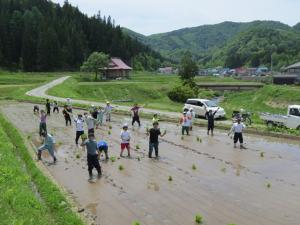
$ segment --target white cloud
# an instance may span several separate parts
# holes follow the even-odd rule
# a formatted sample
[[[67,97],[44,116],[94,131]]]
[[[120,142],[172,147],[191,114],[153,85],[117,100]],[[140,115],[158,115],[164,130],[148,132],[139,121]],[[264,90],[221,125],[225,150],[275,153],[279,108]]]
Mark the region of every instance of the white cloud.
[[[299,15],[300,4],[300,0],[125,0],[68,0],[71,4],[78,6],[81,11],[89,15],[93,15],[100,11],[102,15],[110,16],[115,19],[116,23],[133,30],[144,34],[148,34],[164,32],[186,27],[198,26],[205,24],[212,24],[227,21],[246,22],[256,20],[274,20],[283,22],[293,26],[300,21],[300,13]],[[65,0],[54,0],[52,2],[63,3]]]

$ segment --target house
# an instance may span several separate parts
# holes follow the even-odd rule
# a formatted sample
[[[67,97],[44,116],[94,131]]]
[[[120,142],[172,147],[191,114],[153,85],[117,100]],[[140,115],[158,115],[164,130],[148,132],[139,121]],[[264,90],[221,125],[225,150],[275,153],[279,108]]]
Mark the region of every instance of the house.
[[[296,63],[285,68],[284,67],[284,72],[288,74],[293,74],[300,75],[300,62],[299,62],[297,63]]]
[[[174,74],[175,72],[173,68],[174,67],[165,67],[163,68],[159,68],[158,71],[159,73],[164,74]]]
[[[132,70],[132,68],[127,65],[119,58],[111,58],[111,60],[107,68],[103,68],[102,70],[104,79],[111,79],[124,78],[128,78],[130,73]]]

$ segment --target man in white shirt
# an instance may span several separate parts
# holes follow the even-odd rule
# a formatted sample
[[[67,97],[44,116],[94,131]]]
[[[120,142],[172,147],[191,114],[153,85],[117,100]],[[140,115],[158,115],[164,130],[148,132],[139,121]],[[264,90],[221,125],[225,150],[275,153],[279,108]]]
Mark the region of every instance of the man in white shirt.
[[[93,133],[94,135],[94,131],[96,119],[95,119],[90,115],[87,114],[89,113],[84,113],[85,121],[87,125],[88,129],[88,134],[89,134]]]
[[[243,131],[246,127],[242,122],[241,124],[241,120],[242,119],[238,118],[237,123],[234,123],[229,133],[228,132],[228,136],[232,133],[234,133],[234,148],[238,147],[236,145],[239,140],[240,146],[241,149],[246,149],[243,145]]]

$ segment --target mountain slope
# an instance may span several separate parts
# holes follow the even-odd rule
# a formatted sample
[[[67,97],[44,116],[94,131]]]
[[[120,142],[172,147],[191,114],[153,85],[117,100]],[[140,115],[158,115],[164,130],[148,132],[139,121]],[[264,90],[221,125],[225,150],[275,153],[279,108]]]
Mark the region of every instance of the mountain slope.
[[[134,37],[158,51],[164,56],[174,60],[178,60],[181,56],[184,51],[188,50],[200,58],[202,58],[216,49],[222,47],[230,40],[235,36],[240,33],[249,29],[256,28],[267,28],[285,30],[291,30],[292,28],[285,24],[279,22],[273,21],[254,21],[247,23],[225,22],[219,24],[213,25],[207,25],[196,27],[190,28],[186,28],[166,33],[150,35],[151,36],[144,36],[128,30],[129,29],[123,31],[127,32],[130,36]]]

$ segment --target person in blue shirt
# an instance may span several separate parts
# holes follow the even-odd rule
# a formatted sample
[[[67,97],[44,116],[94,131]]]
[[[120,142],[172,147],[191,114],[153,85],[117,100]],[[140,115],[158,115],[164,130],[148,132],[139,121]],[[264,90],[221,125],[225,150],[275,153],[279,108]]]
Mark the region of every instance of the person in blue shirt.
[[[109,159],[108,154],[108,144],[104,141],[102,140],[97,143],[97,147],[100,153],[104,151],[105,155],[105,159],[107,160]]]

